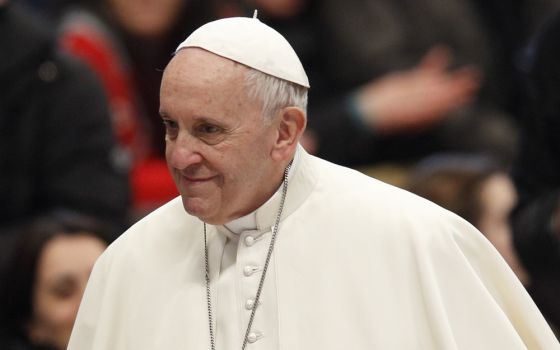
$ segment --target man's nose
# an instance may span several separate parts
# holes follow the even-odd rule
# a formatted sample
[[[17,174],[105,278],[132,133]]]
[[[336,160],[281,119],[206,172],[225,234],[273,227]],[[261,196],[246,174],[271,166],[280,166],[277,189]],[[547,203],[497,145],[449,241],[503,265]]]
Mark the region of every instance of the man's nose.
[[[166,156],[169,166],[176,169],[181,170],[185,169],[190,166],[201,162],[203,158],[200,152],[199,141],[190,135],[186,134],[180,134],[176,139],[167,141],[166,146]]]

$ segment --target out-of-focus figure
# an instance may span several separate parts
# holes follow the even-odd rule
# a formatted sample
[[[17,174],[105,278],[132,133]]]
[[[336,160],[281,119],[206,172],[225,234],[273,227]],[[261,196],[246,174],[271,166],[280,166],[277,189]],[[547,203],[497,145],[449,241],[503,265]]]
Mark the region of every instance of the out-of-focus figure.
[[[3,282],[0,288],[0,302],[2,306],[2,312],[0,316],[0,346],[3,350],[44,349],[62,350],[66,349],[81,298],[94,263],[107,246],[109,237],[107,230],[89,218],[62,213],[57,215],[39,218],[26,230],[20,236],[7,266],[3,274]]]
[[[48,26],[16,4],[0,4],[0,115],[0,265],[12,240],[20,231],[21,225],[27,224],[30,218],[56,210],[65,209],[93,216],[116,227],[115,233],[127,226],[129,193],[126,169],[119,168],[115,160],[115,143],[106,100],[99,82],[88,68],[73,58],[60,52],[57,48],[56,36]]]
[[[310,127],[316,129],[319,136],[319,154],[351,164],[391,161],[406,162],[440,150],[485,153],[506,164],[511,162],[516,146],[517,122],[512,112],[516,107],[518,88],[516,77],[512,72],[516,53],[525,38],[539,19],[531,18],[537,7],[546,4],[549,10],[560,6],[551,1],[535,2],[516,2],[505,6],[500,1],[454,0],[435,0],[407,1],[403,0],[347,1],[326,0],[321,3],[321,15],[326,25],[325,34],[330,40],[325,41],[329,54],[324,56],[327,68],[324,73],[333,81],[335,96],[343,97],[346,104],[337,109],[331,107],[311,116]],[[469,137],[463,137],[467,129]]]
[[[101,1],[83,1],[80,6],[71,7],[61,19],[60,42],[62,48],[86,62],[101,79],[109,99],[112,120],[121,151],[123,165],[131,168],[131,182],[134,214],[138,217],[178,195],[174,186],[163,157],[164,142],[163,129],[158,111],[159,88],[162,70],[172,53],[176,42],[201,24],[201,20],[208,17],[204,1],[160,0],[141,1],[133,0],[105,0]]]
[[[533,282],[529,291],[546,318],[556,326],[557,334],[560,326],[560,164],[560,14],[556,14],[542,29],[535,39],[529,51],[527,105],[518,160],[514,164],[512,175],[520,197],[519,205],[513,214],[514,242],[522,260],[531,274]]]

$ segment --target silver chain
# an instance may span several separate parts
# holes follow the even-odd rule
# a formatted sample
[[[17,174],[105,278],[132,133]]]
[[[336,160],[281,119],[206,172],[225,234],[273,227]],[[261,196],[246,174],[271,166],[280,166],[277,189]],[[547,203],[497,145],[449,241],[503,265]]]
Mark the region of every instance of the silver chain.
[[[215,350],[215,342],[213,324],[213,318],[211,301],[210,280],[209,265],[207,240],[206,223],[204,223],[204,239],[205,261],[205,270],[206,290],[207,306],[209,325],[210,340],[211,350]]]
[[[258,304],[263,287],[268,267],[272,254],[279,228],[280,221],[288,188],[288,176],[291,165],[291,162],[284,171],[282,194],[281,200],[269,247],[267,255],[263,269],[254,301],[251,314],[249,320],[241,349],[244,350],[246,347]],[[210,282],[209,261],[207,239],[206,223],[204,223],[204,240],[205,262],[206,291],[208,315],[210,339],[211,350],[215,350],[215,339],[213,323],[213,318],[211,298]]]

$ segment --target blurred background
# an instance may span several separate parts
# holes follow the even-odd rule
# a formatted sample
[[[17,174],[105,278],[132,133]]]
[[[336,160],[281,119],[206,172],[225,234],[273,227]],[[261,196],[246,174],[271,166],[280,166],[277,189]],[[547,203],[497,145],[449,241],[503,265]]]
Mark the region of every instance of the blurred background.
[[[158,113],[160,76],[178,44],[196,28],[213,19],[235,16],[251,16],[256,8],[259,19],[282,33],[297,51],[311,81],[307,129],[302,142],[310,154],[353,168],[427,198],[467,219],[491,241],[525,286],[555,330],[560,322],[560,136],[560,0],[414,0],[0,0],[0,297],[1,312],[0,349],[64,349],[90,267],[103,248],[138,219],[178,195],[164,162],[164,130]],[[83,251],[81,264],[75,260],[75,251]]]

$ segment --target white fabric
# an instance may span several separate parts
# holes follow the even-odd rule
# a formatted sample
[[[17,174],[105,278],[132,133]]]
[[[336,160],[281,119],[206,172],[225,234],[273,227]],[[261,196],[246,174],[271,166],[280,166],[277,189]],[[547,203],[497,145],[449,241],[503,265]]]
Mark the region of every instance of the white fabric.
[[[178,46],[177,51],[186,47],[198,47],[265,73],[303,86],[309,88],[308,78],[300,61],[292,47],[282,35],[272,28],[264,24],[255,18],[239,17],[230,17],[207,23],[196,30],[183,42]]]
[[[259,338],[247,348],[272,350],[405,349],[492,349],[560,349],[550,329],[522,286],[493,247],[476,229],[459,217],[423,199],[355,172],[308,155],[303,150],[287,194],[284,217],[265,284],[262,304],[257,311],[254,326]],[[82,302],[69,346],[70,350],[143,349],[209,349],[209,341],[204,278],[203,227],[201,220],[185,214],[179,197],[141,220],[109,247],[96,264]],[[212,291],[218,350],[239,349],[250,312],[244,308],[246,300],[254,296],[261,271],[246,276],[243,269],[249,265],[262,266],[280,198],[264,204],[256,213],[257,230],[242,232],[238,238],[223,227],[208,226]],[[257,238],[252,246],[245,245],[245,236]]]

